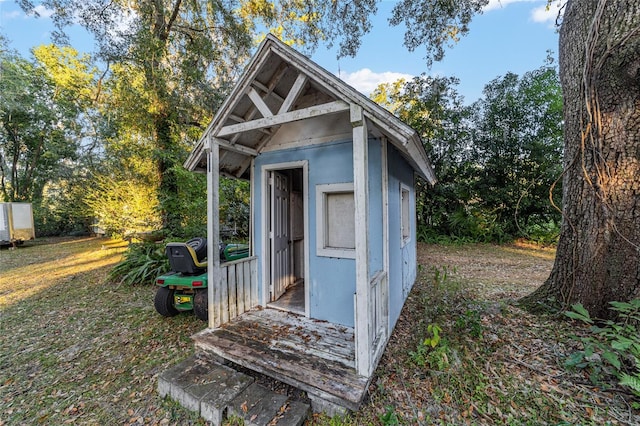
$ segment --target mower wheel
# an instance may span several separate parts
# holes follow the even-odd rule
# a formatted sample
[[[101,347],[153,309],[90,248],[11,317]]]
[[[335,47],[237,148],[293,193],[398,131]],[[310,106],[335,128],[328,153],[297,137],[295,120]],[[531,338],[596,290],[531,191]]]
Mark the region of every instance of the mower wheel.
[[[201,237],[197,237],[187,241],[186,244],[192,248],[196,254],[197,259],[200,263],[203,259],[207,257],[207,242],[206,238]]]
[[[203,321],[208,321],[208,291],[205,289],[199,289],[201,290],[196,290],[194,298],[193,307],[195,316],[199,319]]]
[[[174,291],[166,287],[159,287],[156,292],[154,300],[154,307],[158,313],[165,317],[171,317],[176,315],[180,312],[174,307]]]

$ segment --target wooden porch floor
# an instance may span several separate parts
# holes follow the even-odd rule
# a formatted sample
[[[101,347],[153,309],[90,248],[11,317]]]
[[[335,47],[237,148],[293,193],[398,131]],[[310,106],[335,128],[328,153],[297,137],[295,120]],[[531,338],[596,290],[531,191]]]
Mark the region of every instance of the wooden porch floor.
[[[359,376],[355,369],[355,341],[353,328],[315,320],[274,309],[260,309],[247,312],[217,329],[207,329],[193,336],[197,348],[207,353],[211,353],[244,367],[271,377],[305,391],[311,398],[315,396],[355,411],[358,409],[366,393],[370,377]]]

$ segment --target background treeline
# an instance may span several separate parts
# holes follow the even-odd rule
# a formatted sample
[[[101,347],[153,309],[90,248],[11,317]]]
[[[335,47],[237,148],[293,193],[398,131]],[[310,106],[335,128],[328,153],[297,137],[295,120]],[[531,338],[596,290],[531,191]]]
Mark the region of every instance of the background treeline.
[[[518,238],[530,239],[543,243],[552,243],[557,240],[561,215],[557,206],[561,205],[561,184],[563,139],[562,128],[562,96],[556,67],[549,59],[546,64],[521,76],[511,73],[495,79],[486,85],[481,98],[470,105],[464,105],[462,97],[455,90],[457,82],[455,78],[421,76],[407,82],[381,85],[371,97],[392,111],[421,134],[439,182],[432,188],[418,181],[417,206],[418,239],[422,241],[441,242],[502,242]]]
[[[164,77],[162,94],[152,87],[144,66],[123,60],[98,67],[90,55],[81,55],[72,48],[46,44],[33,50],[32,58],[23,58],[2,42],[0,58],[0,201],[27,201],[33,203],[38,236],[90,233],[95,225],[114,236],[161,230],[166,236],[185,238],[206,234],[206,177],[185,171],[181,165],[233,82],[248,55],[236,55],[226,69],[202,74],[182,63]],[[556,67],[550,62],[522,76],[509,73],[486,84],[482,98],[468,106],[457,92],[455,78],[419,76],[414,79],[380,86],[371,96],[420,132],[440,183],[431,188],[419,181],[417,199],[419,240],[427,241],[504,241],[516,238],[527,238],[547,243],[556,241],[561,213],[551,205],[549,190],[562,173],[562,100]],[[222,226],[241,239],[248,235],[249,191],[248,182],[223,179],[221,183]],[[561,189],[559,182],[553,191],[555,204],[560,205]]]

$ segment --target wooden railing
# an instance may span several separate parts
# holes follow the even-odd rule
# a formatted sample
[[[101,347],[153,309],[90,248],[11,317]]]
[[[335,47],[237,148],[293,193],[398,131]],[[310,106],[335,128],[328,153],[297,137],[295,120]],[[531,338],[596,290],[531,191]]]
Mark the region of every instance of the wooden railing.
[[[258,305],[257,272],[257,264],[258,260],[257,256],[255,256],[220,264],[221,275],[220,286],[213,288],[213,310],[209,310],[210,319],[209,324],[211,328],[216,328]]]
[[[371,343],[371,350],[373,354],[373,359],[376,360],[381,356],[386,342],[388,331],[388,276],[386,272],[382,271],[378,271],[370,280],[369,299],[369,310],[368,314],[369,318],[369,340]]]

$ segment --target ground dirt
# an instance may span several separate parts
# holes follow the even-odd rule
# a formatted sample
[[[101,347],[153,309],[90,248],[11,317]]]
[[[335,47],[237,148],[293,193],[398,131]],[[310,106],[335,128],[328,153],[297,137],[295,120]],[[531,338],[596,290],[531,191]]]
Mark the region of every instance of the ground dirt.
[[[585,328],[560,317],[537,317],[517,307],[517,299],[533,290],[546,279],[553,263],[554,250],[521,244],[444,246],[420,244],[418,248],[419,271],[417,280],[398,321],[369,389],[369,397],[359,412],[340,420],[315,415],[309,424],[439,425],[640,424],[637,410],[632,409],[633,397],[613,381],[610,386],[594,386],[584,371],[567,371],[563,363],[581,344],[568,336],[585,332]],[[107,281],[108,270],[119,261],[126,244],[98,238],[57,238],[32,241],[15,250],[0,249],[0,426],[44,424],[111,425],[177,425],[204,424],[203,420],[169,400],[157,397],[157,374],[195,352],[190,336],[205,327],[195,316],[182,314],[168,320],[159,316],[153,308],[153,288],[141,286],[128,287]]]
[[[565,368],[566,359],[583,347],[571,335],[584,336],[587,332],[584,326],[567,320],[564,316],[535,316],[520,308],[517,302],[544,282],[552,269],[555,253],[554,249],[523,243],[504,245],[471,244],[450,246],[418,244],[419,274],[378,367],[366,406],[348,420],[350,424],[489,425],[499,424],[520,425],[565,425],[640,424],[639,412],[630,406],[639,403],[628,391],[619,387],[615,379],[604,376],[604,384],[593,385],[587,371],[572,371]],[[434,327],[439,329],[438,338],[434,339]]]

